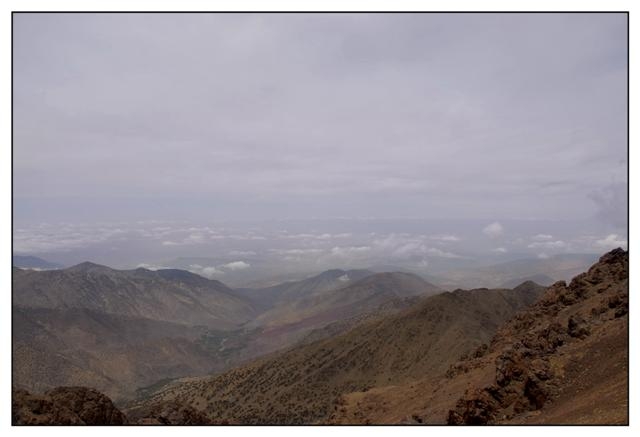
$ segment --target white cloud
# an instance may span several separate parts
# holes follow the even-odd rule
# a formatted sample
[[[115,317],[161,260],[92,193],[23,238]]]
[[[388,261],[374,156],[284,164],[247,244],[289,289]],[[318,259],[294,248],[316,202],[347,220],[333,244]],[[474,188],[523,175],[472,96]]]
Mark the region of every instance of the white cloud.
[[[539,241],[537,242],[544,241],[548,241],[553,239],[553,236],[548,234],[538,234],[530,238],[534,241]]]
[[[188,266],[187,270],[191,272],[211,279],[218,276],[224,275],[224,272],[213,266],[204,267],[198,264],[193,264]]]
[[[494,222],[485,227],[482,232],[486,235],[491,238],[496,238],[502,235],[504,231],[504,229],[502,225],[498,222]]]
[[[432,240],[447,242],[457,242],[461,240],[458,236],[448,234],[444,235],[436,235],[428,237]]]
[[[202,275],[211,278],[222,275],[224,275],[223,271],[219,270],[215,267],[211,266],[207,267],[206,267],[201,270]]]
[[[325,251],[322,249],[311,248],[309,249],[271,249],[268,251],[281,255],[298,255],[319,254]]]
[[[416,254],[422,254],[427,253],[428,249],[424,244],[418,241],[412,241],[414,242],[409,242],[398,247],[392,252],[392,257],[404,258],[409,257]]]
[[[595,246],[599,248],[608,250],[620,247],[626,249],[628,244],[627,240],[621,237],[616,234],[610,234],[602,239],[596,241]]]
[[[369,253],[373,249],[369,246],[353,246],[343,247],[335,246],[330,251],[330,255],[335,257],[348,258],[365,254]]]
[[[137,265],[137,268],[143,268],[149,270],[155,271],[158,270],[167,269],[170,267],[154,265],[152,264],[142,263]]]
[[[568,245],[567,243],[561,240],[557,240],[555,241],[535,242],[528,245],[527,247],[530,248],[537,249],[535,248],[550,249],[565,249],[569,246]]]
[[[15,230],[13,235],[14,249],[14,253],[34,253],[52,251],[58,251],[63,252],[90,247],[99,244],[125,240],[127,239],[127,233],[131,230],[124,230],[120,228],[106,227],[96,227],[95,225],[81,224],[62,224],[56,226],[54,231],[45,226],[32,227],[28,228],[19,228]]]
[[[503,247],[499,247],[494,249],[491,251],[498,253],[506,253],[509,251],[505,248]]]
[[[224,264],[218,267],[234,271],[248,269],[250,266],[250,264],[246,262],[242,261],[235,261]]]
[[[230,257],[231,256],[237,257],[248,256],[255,256],[258,254],[254,251],[245,251],[237,250],[233,250],[229,252]]]
[[[436,248],[430,248],[427,250],[427,254],[435,257],[446,258],[461,258],[460,256],[450,252],[444,251],[440,249]]]
[[[199,233],[192,233],[184,240],[184,244],[200,244],[204,242],[205,238],[203,234]]]
[[[431,247],[424,241],[432,238],[424,235],[412,237],[410,234],[391,234],[386,237],[381,239],[377,239],[373,241],[373,248],[377,254],[383,257],[390,256],[400,259],[409,259],[417,257],[431,256],[445,258],[460,258],[460,256],[448,251],[437,248]]]
[[[548,259],[549,257],[550,256],[545,253],[540,253],[536,256],[540,259]]]

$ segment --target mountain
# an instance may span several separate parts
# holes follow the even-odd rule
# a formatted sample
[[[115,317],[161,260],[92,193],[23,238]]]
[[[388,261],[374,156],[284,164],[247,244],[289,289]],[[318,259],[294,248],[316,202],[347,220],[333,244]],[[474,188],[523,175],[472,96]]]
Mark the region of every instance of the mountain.
[[[13,305],[20,307],[58,309],[79,308],[123,316],[134,317],[191,325],[204,325],[215,328],[231,328],[248,321],[256,312],[248,300],[238,295],[219,281],[210,280],[185,271],[173,270],[152,271],[140,268],[135,270],[117,270],[86,262],[66,269],[47,271],[32,271],[13,269]]]
[[[556,282],[554,279],[544,274],[536,274],[530,276],[512,279],[502,284],[501,288],[513,288],[525,282],[530,281],[543,286],[549,286]]]
[[[281,290],[275,299],[276,305],[262,314],[250,323],[254,326],[268,326],[290,324],[312,319],[321,319],[325,321],[333,321],[371,310],[390,299],[420,295],[433,294],[441,290],[416,275],[400,272],[371,274],[367,271],[354,271],[330,270],[309,280]]]
[[[248,298],[261,307],[267,309],[272,308],[295,299],[299,299],[318,292],[327,291],[344,287],[367,276],[372,275],[373,272],[366,270],[348,270],[332,269],[302,280],[285,282],[275,285],[267,287],[254,289],[248,288],[236,290],[239,293]]]
[[[46,270],[59,269],[63,267],[62,265],[55,263],[50,262],[38,257],[33,256],[29,256],[13,255],[12,260],[12,265],[19,268],[26,269]]]
[[[628,253],[619,248],[604,255],[586,272],[578,275],[567,285],[563,280],[548,288],[538,302],[503,325],[490,342],[451,366],[443,376],[436,378],[422,377],[404,384],[377,387],[367,392],[359,391],[344,396],[329,422],[336,423],[380,423],[485,424],[628,424],[628,377],[629,373],[628,314]]]
[[[352,392],[367,390],[380,385],[397,384],[431,374],[441,374],[463,354],[473,350],[491,338],[501,324],[537,298],[543,288],[529,285],[515,290],[479,290],[447,292],[425,298],[413,307],[391,316],[367,321],[336,337],[323,339],[262,358],[213,378],[200,378],[187,382],[170,385],[130,407],[127,413],[134,418],[141,418],[172,405],[189,406],[201,412],[215,423],[271,423],[286,424],[323,422],[328,420],[342,395]],[[400,283],[419,283],[417,278],[394,274],[369,276],[350,287],[333,292],[359,295],[366,290],[391,290]],[[363,293],[375,297],[376,291]]]
[[[260,304],[218,282],[178,269],[152,271],[141,269],[122,271],[91,263],[85,263],[62,270],[44,272],[14,269],[13,346],[13,363],[14,381],[17,387],[40,392],[59,386],[87,385],[100,390],[119,402],[133,398],[151,387],[176,378],[218,373],[258,356],[291,346],[315,329],[319,329],[330,323],[376,311],[380,305],[398,296],[412,296],[429,290],[429,285],[416,278],[393,274],[375,275],[363,283],[356,280],[369,274],[362,271],[328,271],[301,284],[284,284],[278,291],[283,309],[286,301],[299,303],[311,298],[326,299],[325,305],[310,303],[321,313],[315,313],[307,306],[283,310],[281,321],[271,319],[268,325],[248,323],[251,316],[258,320]],[[332,294],[332,287],[351,283],[339,293]]]

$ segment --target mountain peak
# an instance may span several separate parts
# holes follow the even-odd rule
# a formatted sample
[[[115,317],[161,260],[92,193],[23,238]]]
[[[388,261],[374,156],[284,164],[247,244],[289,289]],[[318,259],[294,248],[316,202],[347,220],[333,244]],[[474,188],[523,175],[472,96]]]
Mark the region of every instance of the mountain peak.
[[[604,264],[613,264],[618,263],[624,261],[626,256],[628,256],[628,252],[622,248],[618,247],[605,254],[599,259],[599,263]]]
[[[72,271],[109,271],[114,270],[109,267],[88,261],[83,262],[68,268],[65,270]]]

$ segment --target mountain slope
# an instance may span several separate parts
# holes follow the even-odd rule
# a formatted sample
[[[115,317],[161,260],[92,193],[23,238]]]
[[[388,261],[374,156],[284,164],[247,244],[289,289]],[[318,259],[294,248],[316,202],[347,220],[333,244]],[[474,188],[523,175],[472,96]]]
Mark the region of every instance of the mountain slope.
[[[440,294],[426,298],[415,307],[392,316],[366,322],[339,336],[304,345],[260,359],[249,365],[229,371],[219,376],[171,386],[129,409],[130,416],[141,418],[166,405],[186,405],[204,413],[211,420],[218,423],[309,423],[328,420],[342,394],[365,390],[379,385],[399,383],[431,373],[441,374],[462,354],[472,350],[491,338],[500,324],[509,318],[518,310],[535,300],[542,288],[525,286],[518,290],[474,290]]]
[[[348,270],[332,269],[302,280],[286,282],[269,287],[254,289],[248,288],[242,289],[238,289],[237,292],[250,299],[262,308],[269,309],[287,302],[303,298],[316,293],[344,287],[374,273],[367,270]]]
[[[121,271],[90,263],[84,263],[67,269],[52,271],[13,270],[13,362],[14,384],[19,388],[40,392],[57,386],[82,385],[99,389],[117,401],[132,398],[138,389],[165,379],[208,374],[223,370],[234,361],[221,358],[221,351],[209,347],[203,340],[210,331],[232,332],[256,313],[250,301],[237,295],[223,284],[180,270],[151,271],[143,269]]]
[[[422,423],[479,424],[494,423],[565,424],[620,424],[628,422],[628,254],[619,248],[605,255],[585,273],[576,276],[568,286],[562,281],[548,288],[536,304],[504,324],[488,345],[450,367],[443,378],[422,377],[408,383],[378,387],[367,392],[355,392],[345,396],[330,421],[334,423]]]
[[[244,350],[239,353],[247,360],[295,344],[313,331],[324,328],[327,324],[352,320],[364,315],[369,315],[378,311],[384,306],[392,302],[416,296],[425,296],[438,292],[437,288],[415,275],[395,272],[369,275],[349,285],[337,289],[326,286],[333,281],[314,280],[313,284],[321,284],[310,291],[296,288],[299,292],[299,298],[294,294],[273,308],[266,311],[244,326]],[[335,270],[324,273],[340,281],[339,277],[350,273]]]
[[[103,312],[109,314],[193,325],[199,324],[217,328],[230,328],[246,322],[255,314],[255,310],[249,301],[237,295],[222,283],[179,270],[151,271],[145,269],[127,270],[117,270],[91,263],[83,263],[66,269],[50,271],[30,271],[13,269],[13,305],[21,307],[58,309],[79,308]]]
[[[256,318],[250,325],[254,326],[269,326],[295,323],[314,318],[327,319],[327,322],[348,317],[371,310],[388,300],[413,296],[434,294],[441,290],[413,274],[394,272],[367,275],[358,280],[348,280],[347,284],[341,287],[315,287],[302,293],[284,295],[280,304]],[[334,274],[335,282],[340,280],[349,273],[338,276],[341,272]],[[324,273],[332,273],[337,271],[329,271]]]
[[[13,382],[16,387],[39,392],[59,386],[80,385],[93,387],[105,393],[117,401],[133,397],[137,388],[150,385],[162,379],[182,377],[188,375],[203,375],[222,370],[224,366],[216,352],[203,346],[199,340],[208,331],[203,327],[192,327],[179,324],[148,319],[121,316],[83,309],[54,309],[13,307]]]

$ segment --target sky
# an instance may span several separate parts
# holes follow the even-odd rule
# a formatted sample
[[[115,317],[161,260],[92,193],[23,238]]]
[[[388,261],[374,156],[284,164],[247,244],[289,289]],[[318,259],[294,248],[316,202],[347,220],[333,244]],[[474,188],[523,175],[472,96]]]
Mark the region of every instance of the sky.
[[[98,229],[122,229],[113,223],[130,223],[126,231],[148,233],[169,221],[176,230],[222,222],[249,222],[242,232],[263,221],[288,221],[290,228],[317,220],[334,235],[357,234],[361,220],[382,220],[375,232],[391,235],[447,235],[472,226],[478,240],[458,252],[504,251],[545,255],[550,251],[598,252],[598,241],[627,244],[627,16],[620,14],[15,14],[13,18],[13,160],[14,250],[23,253],[69,254],[69,240],[63,226],[84,229],[89,239],[104,241],[114,235]],[[374,247],[372,240],[325,247]],[[433,249],[447,250],[423,244],[421,255],[437,256]],[[424,220],[424,228],[407,231],[412,220]],[[339,230],[331,220],[352,220]],[[136,223],[156,223],[143,231]],[[522,248],[507,245],[521,238]],[[459,223],[447,230],[442,221]],[[277,245],[273,250],[298,250]],[[536,235],[550,236],[536,243]],[[49,229],[44,237],[37,230]]]

